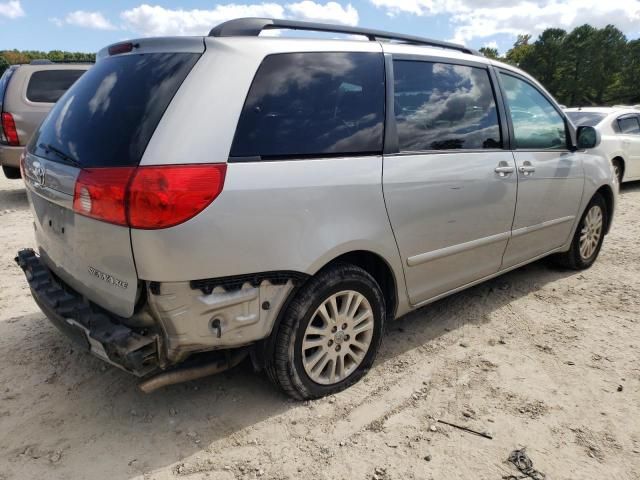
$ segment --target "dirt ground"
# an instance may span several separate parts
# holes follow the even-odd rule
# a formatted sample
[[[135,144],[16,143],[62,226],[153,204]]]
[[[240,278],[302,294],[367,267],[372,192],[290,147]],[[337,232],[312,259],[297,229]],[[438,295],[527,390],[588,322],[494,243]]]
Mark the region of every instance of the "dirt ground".
[[[289,400],[246,363],[226,374],[168,388],[147,396],[136,391],[136,379],[74,348],[45,318],[31,298],[22,274],[12,260],[18,248],[34,245],[30,215],[22,183],[0,179],[0,479],[350,479],[499,479],[518,472],[505,461],[513,449],[524,446],[534,465],[550,479],[640,479],[640,183],[623,187],[615,224],[593,269],[579,273],[561,270],[541,261],[433,304],[391,325],[374,368],[361,383],[334,397],[302,403]],[[491,440],[438,423],[440,419],[491,433]]]

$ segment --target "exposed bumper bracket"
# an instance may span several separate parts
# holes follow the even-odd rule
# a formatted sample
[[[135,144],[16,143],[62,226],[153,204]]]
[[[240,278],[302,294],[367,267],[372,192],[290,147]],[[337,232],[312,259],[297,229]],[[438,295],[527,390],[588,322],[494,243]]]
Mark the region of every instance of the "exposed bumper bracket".
[[[52,323],[79,346],[108,362],[138,376],[144,376],[159,369],[158,354],[158,340],[156,335],[141,335],[130,328],[118,322],[116,318],[93,306],[80,295],[65,285],[52,274],[33,249],[24,249],[19,251],[15,260],[24,272],[36,302]]]

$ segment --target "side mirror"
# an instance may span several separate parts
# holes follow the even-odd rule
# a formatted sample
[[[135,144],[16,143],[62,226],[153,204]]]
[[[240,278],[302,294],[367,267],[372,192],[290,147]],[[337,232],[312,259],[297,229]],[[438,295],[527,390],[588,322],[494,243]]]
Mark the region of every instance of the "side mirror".
[[[579,126],[577,129],[577,148],[581,150],[595,148],[600,142],[600,134],[594,127],[590,126]]]

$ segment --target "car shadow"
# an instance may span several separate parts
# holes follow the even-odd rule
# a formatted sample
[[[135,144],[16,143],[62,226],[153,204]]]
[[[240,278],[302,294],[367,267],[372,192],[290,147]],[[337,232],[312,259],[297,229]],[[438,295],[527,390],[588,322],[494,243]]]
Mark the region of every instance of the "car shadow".
[[[26,449],[45,451],[60,449],[76,470],[68,472],[77,478],[89,478],[96,468],[107,468],[115,478],[130,477],[165,467],[211,447],[218,440],[297,408],[306,408],[303,403],[290,400],[271,385],[264,374],[255,373],[247,361],[230,371],[219,375],[165,388],[149,395],[142,394],[136,388],[137,380],[129,374],[107,365],[88,354],[78,351],[38,312],[0,322],[0,364],[11,367],[0,370],[0,379],[5,387],[0,415],[4,440],[0,439],[0,452],[7,452],[14,467],[20,469]],[[433,341],[448,332],[459,330],[468,325],[481,325],[491,320],[492,313],[548,284],[576,273],[551,267],[548,261],[540,261],[524,267],[424,307],[390,324],[374,369],[394,360],[405,352]],[[104,458],[93,458],[91,462],[81,460],[96,451],[104,451]],[[78,465],[86,465],[86,470],[78,472]],[[64,461],[57,469],[63,473]]]
[[[0,189],[0,210],[9,209],[18,209],[20,210],[28,208],[28,202],[27,197],[26,190],[21,183],[21,188]]]
[[[624,195],[625,194],[633,192],[637,192],[640,191],[640,181],[632,181],[634,182],[630,182],[622,183],[620,186],[620,194]]]

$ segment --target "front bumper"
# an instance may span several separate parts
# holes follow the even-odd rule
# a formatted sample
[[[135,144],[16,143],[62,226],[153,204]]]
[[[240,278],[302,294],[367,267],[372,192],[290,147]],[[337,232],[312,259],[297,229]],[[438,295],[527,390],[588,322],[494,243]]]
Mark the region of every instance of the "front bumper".
[[[0,144],[0,164],[5,166],[19,168],[20,164],[20,157],[24,149],[23,145],[17,147],[5,145]]]
[[[137,376],[145,376],[160,369],[158,351],[159,337],[154,334],[141,334],[119,322],[118,318],[92,304],[66,285],[51,272],[31,248],[19,251],[15,260],[25,273],[34,300],[53,324],[80,347],[102,359]]]

